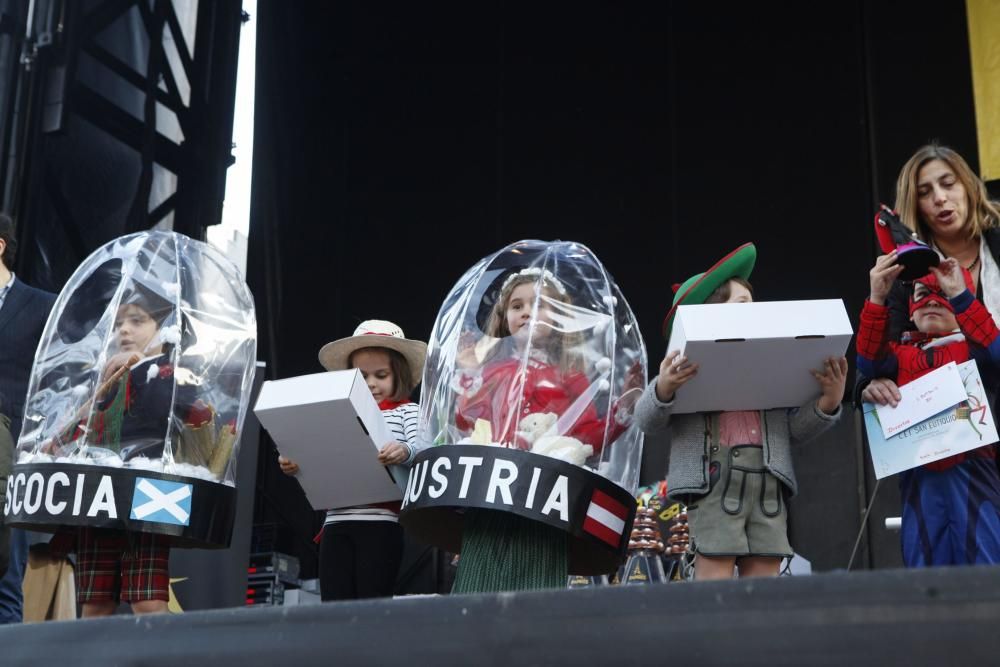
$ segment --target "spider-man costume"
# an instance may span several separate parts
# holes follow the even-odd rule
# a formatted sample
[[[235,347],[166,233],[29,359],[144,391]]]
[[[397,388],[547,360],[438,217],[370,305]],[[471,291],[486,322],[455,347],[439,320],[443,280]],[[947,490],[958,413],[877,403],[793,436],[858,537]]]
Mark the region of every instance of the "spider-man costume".
[[[900,473],[900,488],[903,505],[901,539],[904,563],[909,567],[1000,562],[1000,474],[997,469],[995,445],[988,445]],[[974,358],[983,376],[1000,371],[1000,332],[986,307],[973,296],[971,278],[966,272],[967,290],[950,300],[944,297],[933,274],[915,281],[928,287],[932,293],[916,301],[911,297],[909,314],[933,301],[954,312],[960,332],[938,335],[909,332],[900,344],[888,341],[889,308],[865,301],[857,341],[858,371],[868,377],[888,377],[903,385],[950,362],[962,363]]]

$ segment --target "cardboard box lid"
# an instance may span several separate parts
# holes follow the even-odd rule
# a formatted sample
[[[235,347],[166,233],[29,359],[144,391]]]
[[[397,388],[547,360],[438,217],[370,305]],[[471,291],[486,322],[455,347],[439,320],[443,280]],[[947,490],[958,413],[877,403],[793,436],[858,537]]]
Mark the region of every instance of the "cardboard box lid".
[[[301,468],[297,477],[314,509],[330,509],[370,503],[401,500],[401,489],[388,470],[377,462],[377,450],[393,438],[378,407],[359,371],[352,370],[325,372],[263,383],[254,412],[283,455],[297,462]]]
[[[813,336],[853,335],[853,329],[842,300],[838,299],[760,302],[728,304],[704,304],[679,306],[673,327],[671,341],[681,329],[687,340],[703,340],[789,338]]]
[[[750,410],[800,406],[819,396],[819,386],[809,371],[821,368],[825,358],[844,356],[854,332],[841,299],[679,306],[667,350],[679,350],[692,361],[699,364],[699,374],[678,391],[674,407],[674,413],[732,410]]]

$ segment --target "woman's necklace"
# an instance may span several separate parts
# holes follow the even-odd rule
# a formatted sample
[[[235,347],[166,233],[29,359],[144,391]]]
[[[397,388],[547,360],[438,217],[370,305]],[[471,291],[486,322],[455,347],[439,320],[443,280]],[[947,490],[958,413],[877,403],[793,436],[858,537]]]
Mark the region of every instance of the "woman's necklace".
[[[976,256],[967,267],[959,261],[966,270],[971,272],[978,267],[981,255],[980,239],[976,239],[968,242],[953,244],[942,244],[938,242],[933,243],[932,247],[938,251],[944,257],[952,257],[958,260],[959,256],[967,254],[963,251],[976,249]],[[953,247],[957,245],[961,247]],[[945,245],[949,246],[946,249]]]

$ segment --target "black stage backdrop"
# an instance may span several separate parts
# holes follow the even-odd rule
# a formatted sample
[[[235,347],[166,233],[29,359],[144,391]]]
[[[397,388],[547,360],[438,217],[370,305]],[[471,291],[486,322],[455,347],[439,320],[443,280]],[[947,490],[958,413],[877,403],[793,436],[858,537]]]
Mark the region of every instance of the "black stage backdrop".
[[[752,280],[759,300],[843,297],[855,320],[867,291],[867,272],[876,252],[871,222],[878,201],[892,202],[896,172],[911,152],[930,139],[948,143],[978,166],[965,11],[963,2],[682,3],[348,2],[289,3],[263,0],[259,6],[254,187],[248,274],[257,301],[262,355],[274,378],[319,371],[316,352],[327,341],[350,334],[360,319],[394,319],[411,337],[426,338],[444,295],[470,264],[507,243],[524,238],[577,240],[589,246],[615,277],[643,327],[653,370],[666,350],[658,330],[671,298],[670,285],[706,268],[741,242],[756,241],[760,257]],[[821,497],[806,493],[795,508],[798,549],[820,569],[844,568],[871,483],[858,425],[850,420],[831,438],[801,451],[796,464],[804,480],[843,480]],[[858,562],[862,567],[899,564],[897,538],[875,525]],[[643,474],[647,482],[665,476],[665,444],[648,440]],[[892,480],[882,488],[872,522],[899,512]],[[274,466],[263,487],[282,483]]]

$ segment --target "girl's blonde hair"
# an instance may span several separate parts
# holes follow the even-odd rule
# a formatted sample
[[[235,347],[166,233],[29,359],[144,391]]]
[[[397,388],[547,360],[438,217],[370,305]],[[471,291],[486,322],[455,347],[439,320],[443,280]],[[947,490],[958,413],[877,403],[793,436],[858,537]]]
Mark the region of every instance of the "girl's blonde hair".
[[[488,336],[503,339],[512,335],[507,320],[506,313],[514,290],[521,285],[542,283],[539,298],[568,304],[572,303],[568,295],[554,286],[542,275],[532,273],[523,275],[515,275],[505,282],[486,321],[485,332]],[[580,333],[566,333],[553,328],[550,335],[536,340],[547,354],[551,363],[556,363],[565,369],[582,370],[582,357],[579,352],[583,338]],[[493,346],[485,358],[484,362],[496,355],[500,346]],[[540,303],[539,308],[545,307]]]
[[[359,352],[366,351],[378,351],[387,353],[394,381],[392,394],[388,399],[397,402],[408,399],[416,386],[416,382],[409,365],[404,356],[395,350],[386,347],[372,346],[353,351],[348,359],[348,368],[354,368],[353,356]]]
[[[953,149],[935,144],[929,144],[918,149],[902,168],[897,180],[895,206],[901,220],[910,230],[915,231],[920,239],[926,242],[933,242],[933,233],[920,215],[919,204],[918,178],[920,170],[928,163],[934,160],[941,160],[949,166],[965,189],[968,201],[968,218],[966,223],[970,240],[979,238],[985,230],[1000,225],[1000,211],[995,204],[989,200],[987,191],[983,182],[972,170],[964,159]]]

